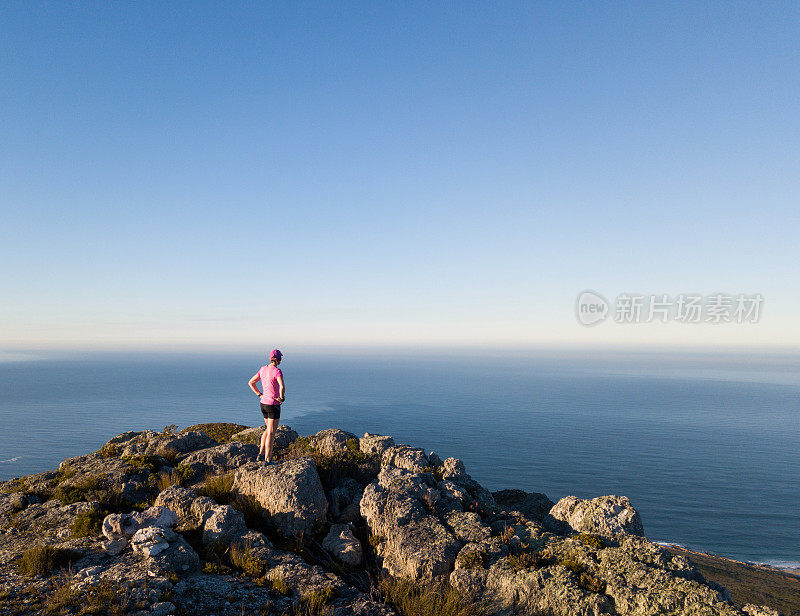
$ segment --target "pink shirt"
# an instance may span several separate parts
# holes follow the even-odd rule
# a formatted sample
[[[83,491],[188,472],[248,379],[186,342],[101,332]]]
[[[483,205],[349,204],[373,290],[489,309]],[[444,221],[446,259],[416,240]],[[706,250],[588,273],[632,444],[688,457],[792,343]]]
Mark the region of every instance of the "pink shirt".
[[[276,399],[280,391],[280,387],[277,378],[279,377],[283,378],[282,371],[276,366],[269,364],[260,368],[258,372],[262,387],[261,403],[269,405],[278,405],[282,403]]]

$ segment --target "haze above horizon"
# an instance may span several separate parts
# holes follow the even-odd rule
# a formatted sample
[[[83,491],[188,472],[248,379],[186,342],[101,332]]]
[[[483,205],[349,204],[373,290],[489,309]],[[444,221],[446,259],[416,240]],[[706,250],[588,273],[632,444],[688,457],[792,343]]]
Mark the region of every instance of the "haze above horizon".
[[[709,4],[544,2],[441,5],[423,3],[159,4],[4,3],[0,8],[0,95],[4,120],[0,125],[0,235],[0,350],[277,348],[284,347],[462,347],[798,349],[800,190],[800,66],[797,62],[800,4]],[[758,323],[603,323],[587,328],[576,321],[576,297],[587,289],[605,295],[760,294],[765,298]]]

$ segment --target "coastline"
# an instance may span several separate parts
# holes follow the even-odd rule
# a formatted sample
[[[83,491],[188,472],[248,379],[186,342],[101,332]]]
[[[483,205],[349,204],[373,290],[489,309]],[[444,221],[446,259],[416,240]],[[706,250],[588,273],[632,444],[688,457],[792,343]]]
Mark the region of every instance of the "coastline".
[[[748,603],[766,604],[784,614],[792,616],[800,615],[800,569],[785,569],[762,563],[754,563],[736,560],[715,554],[690,549],[674,544],[660,543],[672,554],[682,556],[694,564],[704,577],[727,588],[735,604],[740,607]]]
[[[706,557],[728,562],[728,563],[782,573],[800,578],[800,563],[796,566],[790,566],[784,567],[764,562],[741,560],[696,548],[689,548],[682,544],[665,541],[653,541],[657,544],[669,549],[688,555],[694,555],[700,557]]]

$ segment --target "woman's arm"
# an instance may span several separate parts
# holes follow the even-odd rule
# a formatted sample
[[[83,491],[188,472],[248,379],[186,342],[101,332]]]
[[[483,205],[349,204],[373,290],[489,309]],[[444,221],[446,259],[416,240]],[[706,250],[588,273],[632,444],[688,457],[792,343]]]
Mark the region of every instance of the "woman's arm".
[[[256,395],[260,397],[262,394],[255,385],[256,382],[260,381],[260,377],[258,372],[249,380],[248,384],[251,389]]]
[[[279,398],[281,402],[283,402],[285,398],[285,386],[284,381],[282,376],[277,376],[277,380],[279,385]]]

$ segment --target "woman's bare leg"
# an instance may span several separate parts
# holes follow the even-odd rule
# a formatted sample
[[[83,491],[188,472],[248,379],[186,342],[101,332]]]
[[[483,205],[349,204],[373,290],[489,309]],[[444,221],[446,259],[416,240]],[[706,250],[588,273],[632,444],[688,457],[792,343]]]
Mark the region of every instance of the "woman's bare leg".
[[[259,455],[264,455],[266,460],[266,451],[267,433],[266,429],[262,434],[260,441]],[[270,420],[264,418],[265,423],[268,427]]]
[[[279,419],[266,419],[267,425],[264,435],[266,440],[265,453],[267,461],[271,461],[272,457],[273,445],[275,433],[278,425]]]

